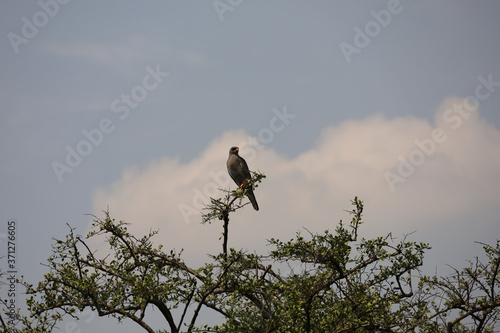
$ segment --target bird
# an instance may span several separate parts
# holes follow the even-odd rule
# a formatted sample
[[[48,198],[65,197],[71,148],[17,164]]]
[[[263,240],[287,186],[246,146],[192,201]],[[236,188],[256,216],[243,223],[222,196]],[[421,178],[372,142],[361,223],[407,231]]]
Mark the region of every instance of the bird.
[[[252,179],[248,166],[246,162],[239,154],[239,147],[231,147],[229,151],[229,156],[227,162],[227,169],[230,176],[238,186],[238,187],[242,189],[245,187],[247,196],[252,204],[253,208],[257,211],[260,210],[253,192],[252,186],[247,186],[249,185],[248,181]]]

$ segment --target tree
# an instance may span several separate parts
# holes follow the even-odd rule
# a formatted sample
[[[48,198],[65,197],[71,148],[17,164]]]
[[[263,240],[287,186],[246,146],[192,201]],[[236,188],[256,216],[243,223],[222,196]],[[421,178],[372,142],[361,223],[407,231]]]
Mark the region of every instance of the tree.
[[[500,296],[499,292],[500,282],[499,274],[500,264],[500,241],[497,242],[495,247],[482,243],[485,254],[488,259],[486,264],[481,262],[478,258],[469,262],[469,266],[460,271],[455,268],[453,274],[445,277],[425,276],[420,280],[421,288],[425,288],[425,292],[432,297],[432,301],[429,305],[429,310],[434,313],[428,318],[432,320],[436,319],[447,332],[496,332],[500,326]],[[436,301],[441,300],[441,304]]]
[[[222,251],[200,268],[191,268],[182,258],[182,254],[153,244],[154,231],[140,238],[128,233],[126,222],[114,220],[107,211],[103,218],[95,217],[92,228],[86,237],[79,236],[71,226],[65,240],[54,239],[53,253],[46,263],[49,271],[36,286],[21,280],[30,296],[27,302],[31,317],[19,316],[19,328],[9,328],[11,332],[50,332],[64,316],[78,317],[84,309],[90,309],[100,316],[111,316],[120,321],[127,319],[134,321],[147,332],[156,332],[146,321],[145,315],[153,306],[158,309],[165,320],[164,332],[426,332],[493,332],[497,327],[500,305],[499,286],[500,242],[495,247],[483,245],[488,261],[484,264],[478,259],[467,268],[445,277],[423,276],[419,273],[428,244],[407,241],[407,235],[400,242],[388,235],[371,239],[359,239],[358,230],[362,224],[363,202],[356,198],[352,201],[352,220],[348,223],[340,222],[334,231],[326,230],[322,233],[298,232],[295,238],[287,241],[269,239],[272,250],[264,256],[227,247],[230,214],[244,207],[245,190],[225,191],[222,198],[212,199],[203,218],[205,224],[220,220],[223,224]],[[224,318],[224,322],[214,327],[196,323],[201,311],[215,311]],[[90,238],[104,238],[111,248],[109,256],[90,248]],[[265,177],[256,172],[251,183],[255,186]],[[6,322],[0,317],[0,324],[7,331]]]

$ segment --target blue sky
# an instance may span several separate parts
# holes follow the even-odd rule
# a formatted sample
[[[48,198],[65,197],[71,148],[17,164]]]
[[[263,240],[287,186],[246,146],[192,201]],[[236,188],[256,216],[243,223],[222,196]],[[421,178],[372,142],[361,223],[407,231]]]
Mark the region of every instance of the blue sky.
[[[0,149],[4,158],[1,164],[0,232],[5,233],[8,219],[17,220],[19,272],[35,283],[45,271],[40,265],[50,254],[51,238],[65,236],[68,222],[84,235],[90,223],[87,213],[98,214],[109,206],[113,216],[133,223],[132,230],[141,234],[160,227],[161,242],[186,249],[186,258],[198,263],[219,248],[217,225],[201,226],[197,217],[182,212],[187,207],[197,210],[196,193],[211,194],[211,184],[232,186],[222,178],[229,147],[237,144],[251,167],[269,175],[256,194],[261,210],[241,212],[239,228],[234,227],[234,248],[264,249],[265,239],[293,234],[303,226],[319,232],[348,217],[343,209],[349,208],[349,200],[358,194],[366,203],[366,238],[390,232],[397,235],[413,232],[412,239],[432,243],[427,267],[431,272],[447,263],[462,267],[464,260],[481,254],[474,241],[492,242],[498,238],[500,144],[500,4],[496,1],[372,1],[368,2],[300,1],[167,1],[163,2],[45,0],[1,3],[0,52]],[[97,320],[78,325],[83,332],[105,325],[110,321]],[[357,51],[347,56],[341,46],[349,44]],[[67,160],[68,150],[80,155],[71,157]]]

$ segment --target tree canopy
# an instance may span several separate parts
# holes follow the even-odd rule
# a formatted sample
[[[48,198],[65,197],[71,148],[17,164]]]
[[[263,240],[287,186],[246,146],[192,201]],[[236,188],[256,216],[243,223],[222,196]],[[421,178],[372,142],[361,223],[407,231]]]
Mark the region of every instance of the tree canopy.
[[[303,229],[291,240],[268,239],[271,250],[263,255],[249,250],[228,248],[229,216],[248,204],[242,202],[246,190],[224,191],[222,198],[212,199],[202,219],[204,223],[221,222],[223,227],[222,251],[209,257],[204,265],[194,269],[182,258],[182,253],[166,249],[152,241],[158,232],[154,230],[143,236],[133,235],[127,229],[127,222],[114,220],[107,211],[102,218],[94,216],[92,228],[86,236],[79,236],[71,226],[65,239],[54,239],[52,254],[45,264],[49,272],[35,285],[21,279],[30,297],[26,300],[30,316],[16,314],[17,325],[9,327],[5,317],[0,316],[0,325],[8,332],[51,332],[65,316],[78,318],[82,312],[89,309],[104,317],[115,317],[118,321],[132,320],[147,332],[404,332],[493,332],[499,328],[500,301],[499,290],[500,241],[494,246],[483,244],[487,261],[473,260],[469,266],[444,277],[423,275],[420,271],[429,244],[410,241],[408,235],[397,241],[390,234],[370,239],[359,238],[358,232],[363,223],[363,202],[357,198],[352,199],[352,219],[347,223],[340,221],[334,230],[315,232]],[[165,326],[157,331],[147,321],[146,313],[157,307],[164,319]],[[213,311],[223,318],[219,324],[199,323],[200,311]],[[110,253],[102,253],[91,247],[89,239],[100,238],[109,245]],[[253,182],[255,187],[265,176],[254,172]]]

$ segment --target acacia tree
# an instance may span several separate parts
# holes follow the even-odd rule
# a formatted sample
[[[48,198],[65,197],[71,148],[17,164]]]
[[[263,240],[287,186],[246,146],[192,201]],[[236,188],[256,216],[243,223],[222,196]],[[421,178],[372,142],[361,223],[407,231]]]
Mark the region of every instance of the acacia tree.
[[[119,320],[132,320],[148,332],[156,332],[147,321],[146,313],[155,306],[165,318],[165,328],[157,332],[448,332],[493,332],[497,327],[500,306],[499,285],[500,245],[484,247],[489,261],[482,263],[478,260],[463,270],[446,277],[421,276],[418,270],[422,263],[427,244],[407,241],[407,236],[398,242],[388,235],[370,239],[359,239],[358,231],[362,223],[363,203],[357,198],[353,199],[352,219],[347,224],[340,221],[334,231],[296,233],[295,239],[284,241],[273,238],[269,240],[272,250],[264,256],[228,247],[229,215],[247,205],[242,203],[245,189],[236,191],[225,191],[222,198],[212,199],[202,219],[205,223],[221,220],[223,227],[222,252],[212,256],[203,267],[192,268],[182,258],[182,253],[164,250],[162,246],[153,244],[154,231],[140,238],[129,233],[125,222],[113,220],[106,211],[104,218],[94,217],[92,228],[86,237],[79,236],[72,227],[64,240],[54,240],[53,253],[45,264],[49,271],[37,285],[23,282],[31,297],[26,301],[32,317],[19,317],[19,327],[9,327],[10,332],[50,332],[64,316],[77,318],[83,310],[90,309],[100,316],[110,316]],[[212,327],[197,323],[200,311],[214,311],[222,315],[224,322]],[[110,247],[111,254],[105,255],[91,248],[89,239],[103,237]],[[255,173],[251,185],[257,185],[265,176]],[[0,324],[7,330],[5,322],[0,315]]]
[[[428,321],[434,324],[439,323],[442,328],[448,332],[497,332],[500,327],[500,295],[499,291],[500,285],[500,241],[497,239],[496,247],[482,243],[483,249],[488,260],[484,263],[477,258],[469,262],[469,266],[461,270],[453,269],[454,271],[451,275],[443,277],[431,276],[424,276],[420,282],[420,288],[424,289],[426,294],[431,295],[432,302],[428,303],[430,315]]]

